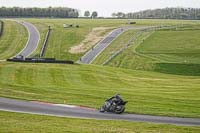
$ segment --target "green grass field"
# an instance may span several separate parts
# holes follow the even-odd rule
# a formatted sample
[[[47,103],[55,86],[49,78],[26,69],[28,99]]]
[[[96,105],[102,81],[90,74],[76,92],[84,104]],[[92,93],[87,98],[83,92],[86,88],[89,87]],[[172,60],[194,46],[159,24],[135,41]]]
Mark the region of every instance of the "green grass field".
[[[136,50],[138,52],[142,54],[143,54],[157,58],[163,61],[164,62],[176,62],[185,63],[183,62],[190,63],[200,63],[200,58],[199,60],[200,54],[200,46],[199,44],[200,40],[199,35],[200,37],[200,30],[176,30],[172,31],[158,31],[154,33],[151,37],[145,40],[145,42],[140,45]]]
[[[133,113],[161,115],[185,117],[200,117],[199,103],[200,101],[200,77],[195,77],[179,76],[163,74],[151,72],[137,71],[107,67],[88,65],[60,65],[38,64],[3,63],[0,63],[0,97],[6,97],[30,100],[36,100],[47,101],[55,103],[62,103],[88,106],[96,108],[99,108],[106,98],[110,97],[118,92],[129,102],[127,106],[127,112]]]
[[[143,42],[138,45],[137,43],[134,44],[126,50],[112,60],[108,65],[111,66],[121,67],[131,69],[148,70],[167,73],[173,74],[188,75],[200,75],[200,71],[199,67],[200,61],[199,59],[200,55],[199,53],[200,49],[199,45],[200,39],[199,40],[200,31],[196,26],[192,26],[188,28],[183,28],[168,30],[161,30],[154,33]]]
[[[109,66],[87,65],[32,64],[0,62],[0,97],[4,97],[28,100],[35,100],[66,104],[82,105],[97,108],[99,108],[105,99],[119,92],[124,99],[129,101],[126,112],[130,113],[145,114],[184,117],[193,117],[200,118],[200,81],[199,44],[199,37],[200,31],[198,25],[199,21],[158,20],[136,20],[137,26],[146,25],[192,25],[192,27],[188,27],[177,30],[163,30],[152,33],[146,32],[136,40],[135,44],[131,46],[109,62]],[[199,128],[187,127],[181,127],[143,123],[138,123],[126,122],[86,120],[51,117],[0,112],[0,131],[7,132],[36,132],[41,126],[41,132],[53,132],[57,131],[62,132],[95,132],[118,132],[154,132],[199,132]],[[93,27],[118,27],[126,25],[127,20],[109,20],[101,19],[97,20],[83,19],[24,19],[34,24],[39,29],[41,36],[40,45],[32,56],[38,57],[49,25],[53,28],[45,57],[54,57],[58,59],[69,59],[75,61],[85,53],[73,54],[69,53],[70,48],[77,45],[87,37]],[[5,33],[0,40],[0,58],[4,59],[15,54],[22,49],[25,44],[28,34],[24,27],[14,22],[8,21],[4,31]],[[113,42],[97,59],[94,64],[101,64],[112,54],[124,46],[135,31],[128,31]],[[79,24],[81,28],[63,28],[63,23],[70,24]],[[103,36],[111,30],[106,30],[102,35]],[[9,39],[14,35],[15,39]],[[10,30],[13,26],[15,30]],[[13,50],[13,46],[18,47]]]
[[[6,59],[11,57],[15,55],[21,51],[26,44],[26,43],[28,39],[28,33],[26,29],[22,25],[12,21],[8,21],[4,20],[4,30],[3,34],[0,39],[0,60]]]
[[[131,31],[126,31],[126,32],[119,36],[120,37],[112,42],[112,45],[108,46],[94,61],[94,62],[91,63],[96,64],[103,64],[106,60],[107,59],[114,53],[115,53],[115,51],[119,50],[124,47],[124,46],[128,44],[128,42],[133,35],[135,34],[136,30],[129,30]]]
[[[145,132],[152,133],[158,132],[167,133],[171,132],[176,133],[187,133],[189,132],[194,133],[198,133],[200,129],[199,127],[193,127],[175,126],[162,124],[138,123],[134,122],[118,121],[93,120],[76,119],[64,118],[53,117],[47,116],[33,115],[14,113],[4,112],[0,111],[0,131],[6,133],[14,132],[15,133],[33,133],[37,132],[54,133],[64,133],[68,132],[72,133],[95,133],[105,133],[103,132],[109,133],[113,133],[117,132],[124,133],[141,133]]]

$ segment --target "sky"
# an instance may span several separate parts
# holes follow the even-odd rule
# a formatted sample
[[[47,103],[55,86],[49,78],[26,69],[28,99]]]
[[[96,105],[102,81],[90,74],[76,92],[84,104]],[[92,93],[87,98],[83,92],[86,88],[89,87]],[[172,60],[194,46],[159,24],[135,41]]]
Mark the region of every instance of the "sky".
[[[83,14],[85,10],[89,10],[90,12],[94,11],[98,11],[99,16],[110,17],[113,12],[117,12],[121,11],[125,13],[139,11],[147,9],[152,9],[170,7],[187,7],[200,8],[200,0],[0,0],[0,6],[11,7],[15,6],[22,7],[50,7],[48,6],[56,7],[69,7],[78,9],[82,12],[80,13]]]

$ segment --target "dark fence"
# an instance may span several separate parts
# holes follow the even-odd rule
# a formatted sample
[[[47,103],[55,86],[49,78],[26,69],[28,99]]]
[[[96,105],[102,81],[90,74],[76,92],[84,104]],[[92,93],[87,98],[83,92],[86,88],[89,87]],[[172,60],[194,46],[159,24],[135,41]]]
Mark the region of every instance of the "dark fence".
[[[10,59],[7,59],[7,61],[14,62],[31,63],[51,63],[66,64],[74,64],[74,62],[73,61],[65,60],[57,60],[54,58],[24,58],[26,59],[18,58],[14,58]]]
[[[51,30],[50,26],[46,35],[45,42],[44,40],[43,46],[40,53],[40,57],[43,57],[45,53],[48,42],[51,31]]]
[[[4,28],[4,23],[1,19],[0,21],[0,38],[2,36]]]

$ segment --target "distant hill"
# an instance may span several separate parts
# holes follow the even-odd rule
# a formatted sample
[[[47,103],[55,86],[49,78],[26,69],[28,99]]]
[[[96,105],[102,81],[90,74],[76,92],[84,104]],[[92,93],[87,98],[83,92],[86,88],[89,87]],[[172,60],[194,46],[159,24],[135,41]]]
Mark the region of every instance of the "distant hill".
[[[47,17],[64,18],[77,18],[79,15],[78,10],[70,8],[64,7],[58,7],[38,8],[26,8],[14,7],[10,8],[2,7],[0,9],[0,17]]]
[[[125,18],[142,19],[177,19],[194,20],[199,20],[200,18],[200,8],[164,8],[162,9],[146,10],[138,12],[132,13],[128,13],[126,14],[122,12],[114,13],[111,15],[114,17],[121,18]]]

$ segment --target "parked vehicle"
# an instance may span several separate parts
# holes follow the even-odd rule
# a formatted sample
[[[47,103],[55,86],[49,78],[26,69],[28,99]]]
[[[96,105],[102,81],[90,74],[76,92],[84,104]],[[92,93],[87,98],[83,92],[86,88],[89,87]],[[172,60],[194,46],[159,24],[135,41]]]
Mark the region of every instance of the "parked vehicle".
[[[125,110],[125,106],[128,101],[124,101],[119,94],[116,95],[106,100],[105,102],[101,107],[99,111],[103,113],[104,112],[110,112],[114,113],[119,114],[123,113]]]

